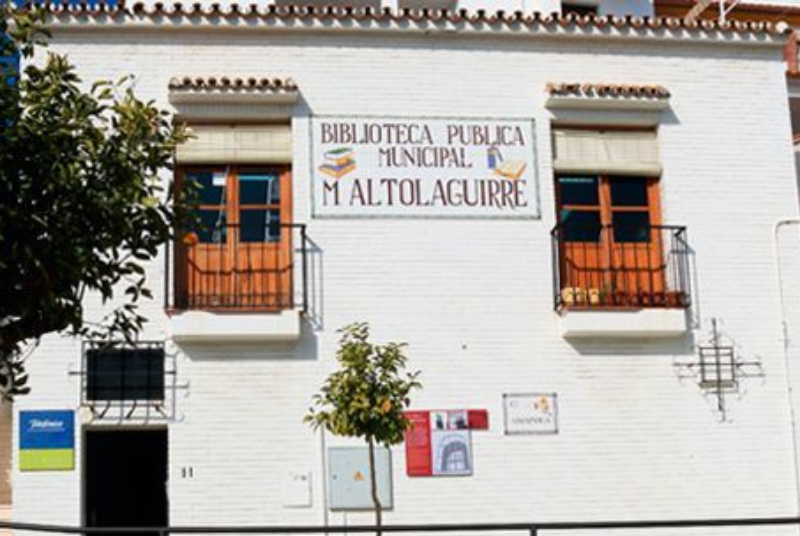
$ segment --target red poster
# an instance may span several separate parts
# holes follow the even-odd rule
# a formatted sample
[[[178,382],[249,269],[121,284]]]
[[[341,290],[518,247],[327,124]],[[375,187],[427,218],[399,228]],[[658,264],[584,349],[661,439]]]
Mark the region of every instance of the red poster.
[[[430,415],[429,411],[412,411],[404,413],[411,422],[411,427],[406,433],[406,463],[408,476],[432,476],[432,453],[431,438]]]
[[[472,430],[487,430],[489,426],[488,415],[488,410],[468,410],[468,428]]]

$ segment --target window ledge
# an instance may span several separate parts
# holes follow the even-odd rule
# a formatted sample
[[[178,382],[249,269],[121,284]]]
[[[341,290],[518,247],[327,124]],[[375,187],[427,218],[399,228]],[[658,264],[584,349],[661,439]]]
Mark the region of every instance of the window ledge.
[[[590,98],[579,96],[552,96],[546,99],[546,108],[553,110],[572,110],[625,111],[642,111],[659,112],[668,109],[670,106],[669,101],[665,99],[641,99],[626,97],[597,97]]]
[[[236,105],[293,105],[299,103],[299,94],[295,91],[285,91],[268,93],[241,94],[222,91],[210,91],[201,93],[179,92],[170,93],[169,100],[171,104]]]
[[[685,335],[688,330],[686,309],[659,308],[653,309],[621,310],[581,310],[565,309],[559,312],[559,330],[562,338],[662,338],[679,337]]]
[[[294,342],[300,338],[300,311],[295,309],[271,313],[217,313],[205,311],[187,311],[172,315],[170,324],[172,339],[178,344],[184,343],[199,344],[263,342]]]

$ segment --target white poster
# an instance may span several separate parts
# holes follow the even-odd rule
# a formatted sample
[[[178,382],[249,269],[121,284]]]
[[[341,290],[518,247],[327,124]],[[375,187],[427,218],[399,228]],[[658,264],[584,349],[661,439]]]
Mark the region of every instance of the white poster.
[[[557,397],[555,393],[540,394],[534,393],[524,394],[504,394],[504,403],[505,432],[510,435],[519,434],[554,434],[558,432],[558,418]]]
[[[457,217],[539,218],[533,120],[507,119],[474,119],[318,116],[312,119],[311,147],[314,215],[320,217]]]
[[[469,430],[443,430],[435,428],[432,432],[432,474],[436,476],[466,476],[472,474],[471,436]]]

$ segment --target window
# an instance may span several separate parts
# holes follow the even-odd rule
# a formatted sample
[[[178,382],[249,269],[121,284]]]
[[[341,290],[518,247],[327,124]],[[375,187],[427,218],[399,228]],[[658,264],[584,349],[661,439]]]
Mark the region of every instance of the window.
[[[290,122],[238,123],[198,122],[188,124],[192,138],[176,148],[176,186],[194,192],[196,222],[182,233],[176,244],[174,261],[172,307],[179,310],[258,311],[272,312],[294,307],[294,241],[297,227],[292,222],[292,133]]]
[[[200,243],[225,243],[227,238],[227,228],[226,224],[227,210],[226,175],[224,171],[211,169],[199,169],[186,172],[186,181],[192,183],[196,191],[196,203],[195,214],[197,219],[191,231],[195,233]]]
[[[229,240],[235,243],[264,243],[277,242],[281,239],[282,191],[287,189],[287,185],[281,186],[281,175],[287,170],[283,168],[229,166],[225,168],[209,167],[191,167],[184,170],[183,181],[192,183],[195,191],[195,213],[197,217],[191,232],[193,241],[202,244],[226,244]],[[289,210],[283,206],[283,211]]]
[[[561,9],[561,14],[565,16],[571,14],[579,16],[592,15],[598,15],[598,6],[578,3],[562,2]]]
[[[281,231],[280,210],[280,192],[279,173],[275,172],[252,170],[238,173],[238,189],[240,236],[239,237],[242,242],[274,242],[279,240]]]
[[[163,346],[139,348],[91,348],[86,351],[86,397],[88,401],[99,402],[124,401],[163,401],[165,391],[164,370],[165,354]]]
[[[558,222],[554,235],[558,248],[559,304],[570,306],[681,306],[688,302],[682,292],[672,291],[671,286],[683,277],[683,242],[680,229],[660,226],[658,178],[624,177],[601,174],[563,174],[556,177],[557,216]]]
[[[643,243],[650,242],[650,227],[659,225],[658,179],[645,178],[596,176],[581,176],[565,175],[557,177],[558,219],[563,231],[562,237],[565,242],[600,242],[602,233],[606,229],[612,229],[612,238],[615,243]]]
[[[562,177],[558,179],[560,199],[559,220],[563,227],[563,239],[568,242],[599,242],[601,229],[601,216],[599,188],[599,177],[577,177]]]
[[[253,310],[277,310],[291,308],[294,299],[293,276],[293,237],[290,164],[270,164],[256,165],[233,164],[229,165],[194,165],[179,167],[177,173],[178,187],[193,184],[196,220],[179,243],[179,253],[176,257],[175,276],[176,304],[180,309]]]
[[[557,224],[552,233],[555,259],[554,268],[556,307],[686,307],[689,303],[688,246],[684,227],[662,225],[659,188],[659,178],[662,172],[656,130],[631,128],[595,128],[554,126],[552,132],[555,179],[556,215]]]

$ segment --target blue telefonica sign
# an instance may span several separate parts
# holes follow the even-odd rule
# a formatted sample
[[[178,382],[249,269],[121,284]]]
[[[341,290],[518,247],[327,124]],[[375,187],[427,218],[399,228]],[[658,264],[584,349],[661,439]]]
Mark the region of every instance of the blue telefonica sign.
[[[19,463],[21,471],[48,470],[74,470],[75,419],[73,410],[51,410],[49,411],[21,411],[19,415],[19,440],[20,450]]]

